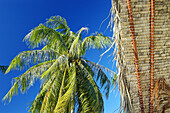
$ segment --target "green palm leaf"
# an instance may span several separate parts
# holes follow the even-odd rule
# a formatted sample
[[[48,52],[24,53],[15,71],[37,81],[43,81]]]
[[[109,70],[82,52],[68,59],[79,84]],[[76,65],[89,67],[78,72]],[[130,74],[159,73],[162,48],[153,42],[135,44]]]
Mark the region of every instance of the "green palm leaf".
[[[65,49],[66,45],[65,47],[65,42],[63,41],[62,36],[64,34],[62,34],[54,29],[53,29],[42,24],[40,24],[40,25],[34,28],[30,33],[25,36],[24,41],[26,41],[27,45],[28,45],[33,48],[39,47],[39,45],[45,45],[54,46],[55,44],[59,47],[61,46],[62,49]]]
[[[56,106],[54,112],[56,113],[60,112],[64,112],[66,111],[66,107],[67,107],[69,102],[71,99],[73,93],[75,93],[75,91],[74,91],[76,88],[76,68],[74,63],[72,67],[70,67],[69,72],[68,72],[70,76],[68,80],[68,83],[66,87],[68,87],[67,91],[63,94],[60,92],[61,94],[60,93],[59,98]],[[66,78],[64,76],[63,81],[65,81],[64,79]],[[63,87],[62,85],[61,88]]]
[[[86,37],[83,41],[82,43],[82,47],[85,48],[92,48],[97,49],[95,48],[100,49],[106,48],[106,45],[109,45],[107,46],[111,45],[111,38],[107,37],[102,34],[96,33],[95,35]]]
[[[35,81],[35,79],[39,78],[42,72],[46,71],[54,61],[55,60],[51,61],[50,61],[38,64],[34,66],[29,69],[22,75],[18,77],[14,78],[14,82],[13,85],[6,95],[4,96],[3,100],[5,100],[5,104],[8,99],[9,101],[10,102],[13,95],[18,94],[18,88],[20,87],[21,92],[23,93],[27,91],[27,88],[28,90],[30,86],[32,86]]]
[[[105,72],[110,73],[111,77],[114,75],[114,80],[116,80],[116,76],[115,75],[116,73],[109,69],[101,65],[100,65],[88,60],[84,60],[82,61],[87,62],[86,66],[90,66],[90,68],[92,68],[95,72],[96,74],[97,72],[96,77],[94,75],[94,78],[98,78],[96,79],[100,81],[99,82],[102,89],[103,86],[105,90],[105,94],[108,99],[110,87],[111,82],[110,81],[106,75]],[[114,82],[112,84],[115,82],[117,81],[112,81]]]
[[[42,62],[52,60],[57,58],[58,56],[57,52],[52,51],[38,50],[32,50],[28,51],[24,51],[22,52],[14,58],[11,62],[11,63],[5,73],[7,73],[12,69],[21,69],[19,70],[26,68],[30,66],[30,64],[33,64]]]
[[[89,71],[85,68],[83,64],[79,64],[79,65],[81,68],[85,73],[85,74],[87,77],[86,76],[87,79],[90,83],[94,89],[95,99],[94,97],[95,101],[93,99],[94,106],[93,106],[95,110],[96,111],[101,112],[102,110],[100,109],[103,109],[103,106],[100,106],[100,100],[99,99],[100,91],[96,83],[91,75],[91,72],[90,74],[91,71]]]
[[[56,74],[51,75],[49,79],[47,79],[45,83],[41,86],[41,88],[34,101],[31,102],[29,108],[30,106],[29,112],[34,113],[39,113],[40,111],[43,112],[48,112],[46,113],[54,111],[55,107],[55,106],[57,102],[56,100],[58,100],[58,95],[60,88],[61,82],[60,82],[61,80],[62,72],[59,71],[56,76]],[[47,91],[48,92],[49,92],[47,97],[46,94],[47,96]],[[44,102],[44,105],[41,104]],[[44,97],[46,96],[47,98]],[[46,104],[45,102],[46,100]],[[39,107],[40,105],[40,109]],[[42,107],[43,106],[45,107]]]
[[[46,21],[47,26],[48,26],[54,29],[55,30],[61,30],[61,33],[65,33],[69,32],[70,28],[67,26],[67,22],[66,22],[65,18],[63,18],[60,16],[52,16],[51,18]]]

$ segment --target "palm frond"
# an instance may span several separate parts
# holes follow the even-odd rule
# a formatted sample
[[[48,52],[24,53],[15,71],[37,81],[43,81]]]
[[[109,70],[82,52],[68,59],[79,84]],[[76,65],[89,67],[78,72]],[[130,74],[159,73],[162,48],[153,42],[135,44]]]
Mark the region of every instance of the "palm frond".
[[[82,27],[79,31],[77,36],[75,38],[70,48],[69,53],[73,55],[73,56],[77,55],[78,57],[82,55],[83,55],[81,51],[81,48],[80,41],[81,43],[80,36],[82,32],[82,31],[87,30],[89,29],[85,27]]]
[[[68,58],[64,55],[61,56],[59,56],[51,66],[48,70],[47,70],[41,75],[41,79],[45,78],[49,73],[53,73],[55,71],[55,67],[57,69],[59,69],[59,66],[61,70],[63,68],[60,66],[65,66],[66,63],[67,65]]]
[[[8,68],[5,73],[7,73],[12,69],[21,69],[19,70],[26,68],[30,66],[30,64],[33,64],[42,62],[55,59],[58,57],[58,53],[53,51],[37,50],[31,50],[29,51],[24,51],[22,52],[13,59],[10,64]]]
[[[93,106],[95,110],[95,111],[102,112],[103,108],[103,103],[100,101],[104,101],[99,97],[102,96],[98,87],[98,86],[94,80],[91,74],[91,71],[88,71],[86,67],[81,63],[79,63],[79,65],[84,72],[86,76],[86,77],[93,87],[94,88],[94,92],[93,92],[95,95],[95,101],[92,102],[94,102],[94,106]]]
[[[99,64],[97,64],[91,61],[87,60],[82,60],[89,65],[95,72],[96,73],[98,73],[96,77],[97,77],[97,81],[98,79],[101,87],[101,88],[104,87],[105,94],[108,99],[110,87],[111,85],[111,81],[112,81],[112,85],[113,84],[115,83],[117,78],[116,73],[109,69]],[[114,80],[115,81],[111,80],[108,79],[108,78],[106,74],[105,75],[105,71],[106,73],[110,73],[112,79],[113,77]]]
[[[96,91],[95,93],[94,83],[92,81],[94,80],[88,79],[90,78],[86,76],[91,76],[93,75],[89,75],[89,74],[90,73],[94,74],[90,71],[89,73],[87,72],[82,65],[82,64],[79,63],[78,69],[79,71],[78,70],[78,75],[81,75],[76,79],[78,79],[77,84],[77,102],[78,100],[77,105],[78,113],[91,112],[101,112],[96,109],[97,108],[96,106],[97,100],[98,99],[96,98],[99,97],[99,101],[102,109],[103,104],[102,106],[103,102],[102,99],[102,95],[100,94],[97,96]]]
[[[19,87],[22,93],[23,93],[27,91],[27,88],[28,90],[30,86],[32,86],[36,79],[40,77],[41,73],[42,73],[50,67],[50,65],[55,61],[46,61],[48,62],[44,62],[31,67],[31,68],[26,71],[25,73],[18,77],[14,78],[14,82],[13,85],[6,95],[5,95],[3,99],[5,102],[5,104],[8,99],[9,101],[10,102],[13,95],[18,94],[18,89]]]
[[[51,16],[53,17],[49,17],[51,18],[46,21],[46,25],[55,30],[60,30],[61,33],[67,33],[70,29],[67,25],[66,19],[61,17],[62,16]]]
[[[29,112],[34,113],[40,113],[40,111],[43,112],[53,112],[55,108],[58,98],[59,91],[60,89],[62,72],[58,71],[58,73],[52,74],[49,80],[48,78],[47,80],[41,87],[41,88],[34,101],[31,102],[29,106]],[[48,91],[48,95],[47,97],[47,93]],[[43,104],[44,101],[44,106]],[[40,109],[39,107],[40,105]],[[43,109],[42,107],[43,105]]]
[[[58,47],[62,47],[60,48],[65,49],[66,45],[65,47],[65,43],[62,38],[63,34],[57,31],[56,30],[46,26],[44,24],[40,24],[40,25],[36,27],[29,33],[24,37],[24,41],[26,41],[27,45],[28,45],[33,48],[39,47],[40,45],[44,45],[55,46],[55,43]]]
[[[56,83],[56,79],[57,77],[54,73],[54,76],[50,82],[48,80],[48,84],[47,82],[43,88],[43,91],[45,88],[46,91],[42,104],[41,108],[40,113],[44,113],[44,111],[49,111],[51,110],[47,107],[46,107],[48,103],[47,103],[49,100],[52,94],[50,94],[54,91],[52,89],[55,83]],[[42,91],[41,90],[41,92],[42,92]],[[41,94],[41,93],[40,92],[40,94]]]
[[[27,112],[34,113],[39,113],[41,109],[42,104],[45,94],[45,92],[41,95],[38,94],[35,99],[35,100],[30,102],[28,107],[29,109],[29,111]]]
[[[106,45],[109,45],[107,46],[111,45],[111,38],[109,37],[107,37],[102,34],[96,33],[96,35],[90,36],[85,38],[82,43],[82,47],[85,49],[88,49],[86,48],[91,49],[89,48],[97,49],[95,48],[100,49],[106,48]]]
[[[65,112],[69,102],[71,100],[72,96],[73,95],[75,95],[72,93],[75,93],[76,85],[76,75],[77,77],[76,71],[76,67],[74,62],[73,67],[72,65],[69,69],[69,72],[68,73],[70,77],[68,79],[68,83],[66,87],[67,88],[68,88],[66,92],[59,98],[56,106],[54,112],[56,113],[61,112]]]
[[[116,73],[110,69],[105,67],[102,65],[96,63],[88,60],[86,59],[81,59],[90,66],[92,67],[90,68],[95,68],[96,70],[101,69],[103,70],[111,75],[111,77],[115,75],[116,74],[118,73]]]

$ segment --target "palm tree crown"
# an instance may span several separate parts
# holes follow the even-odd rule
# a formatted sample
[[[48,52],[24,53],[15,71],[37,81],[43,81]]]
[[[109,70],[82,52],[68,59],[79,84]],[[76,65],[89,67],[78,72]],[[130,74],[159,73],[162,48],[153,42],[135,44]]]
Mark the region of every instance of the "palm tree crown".
[[[70,31],[70,30],[65,19],[59,16],[54,16],[47,20],[45,24],[41,24],[33,29],[30,33],[25,36],[24,41],[34,50],[26,51],[22,52],[13,59],[6,72],[7,73],[12,69],[24,69],[30,67],[25,73],[18,77],[14,78],[14,82],[13,85],[9,91],[2,100],[7,100],[11,101],[12,96],[18,93],[18,89],[19,87],[22,93],[26,92],[29,87],[32,86],[36,79],[40,79],[42,82],[39,92],[36,97],[35,100],[30,103],[30,107],[29,111],[33,113],[39,112],[42,113],[56,113],[65,112],[70,113],[76,112],[80,113],[89,112],[96,112],[98,113],[103,112],[103,98],[99,88],[105,89],[106,97],[109,94],[110,82],[106,75],[103,71],[103,69],[107,70],[111,72],[110,70],[100,65],[86,59],[84,57],[87,49],[92,48],[96,48],[101,49],[110,44],[111,43],[110,38],[106,37],[99,33],[95,35],[86,37],[83,40],[81,34],[83,30],[87,30],[87,28],[81,28],[77,33]],[[39,50],[34,49],[40,46],[43,46],[43,48]],[[98,80],[100,85],[98,86],[95,80]]]

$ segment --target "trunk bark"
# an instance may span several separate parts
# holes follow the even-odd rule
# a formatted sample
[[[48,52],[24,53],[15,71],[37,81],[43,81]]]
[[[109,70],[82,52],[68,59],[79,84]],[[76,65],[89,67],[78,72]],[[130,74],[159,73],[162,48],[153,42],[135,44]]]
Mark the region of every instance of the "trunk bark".
[[[129,14],[130,28],[132,39],[134,54],[135,58],[135,63],[137,78],[138,87],[139,95],[139,99],[140,103],[141,113],[144,113],[143,98],[143,96],[141,86],[141,82],[139,68],[139,64],[138,55],[136,43],[135,29],[134,26],[132,13],[131,4],[130,0],[127,0],[127,2],[128,10]]]
[[[150,11],[151,9],[150,16],[150,64],[151,62],[150,67],[150,113],[153,113],[153,96],[154,82],[154,13],[155,11],[154,6],[154,2],[156,1],[152,0],[151,1],[151,7]]]

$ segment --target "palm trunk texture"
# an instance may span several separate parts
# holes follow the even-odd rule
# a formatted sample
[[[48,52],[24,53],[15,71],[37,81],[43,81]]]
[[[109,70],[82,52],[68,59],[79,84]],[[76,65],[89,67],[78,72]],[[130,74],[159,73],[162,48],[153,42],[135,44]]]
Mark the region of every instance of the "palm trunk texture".
[[[113,45],[115,48],[115,58],[117,62],[118,73],[117,78],[118,78],[121,101],[121,110],[122,110],[128,113],[158,113],[162,111],[166,113],[170,113],[170,102],[169,104],[170,96],[168,92],[167,94],[168,89],[164,88],[165,89],[158,93],[158,89],[156,93],[156,81],[162,79],[166,81],[166,85],[170,86],[170,33],[170,0],[112,0],[111,18],[111,22],[115,21],[114,22],[113,33],[115,45]],[[162,85],[158,87],[163,87]]]
[[[154,82],[154,13],[155,11],[154,6],[154,2],[156,1],[152,0],[151,1],[151,14],[150,12],[151,17],[150,24],[151,22],[150,27],[150,34],[151,32],[150,36],[151,34],[150,41],[150,57],[151,61],[150,59],[151,64],[150,69],[150,113],[153,113],[153,96]]]
[[[132,10],[130,0],[127,0],[127,3],[129,15],[130,28],[132,40],[133,47],[135,59],[135,63],[136,71],[137,79],[139,94],[139,99],[140,103],[141,113],[144,113],[143,98],[141,86],[141,82],[139,68],[138,51],[137,53],[136,41],[135,30],[133,20]]]

